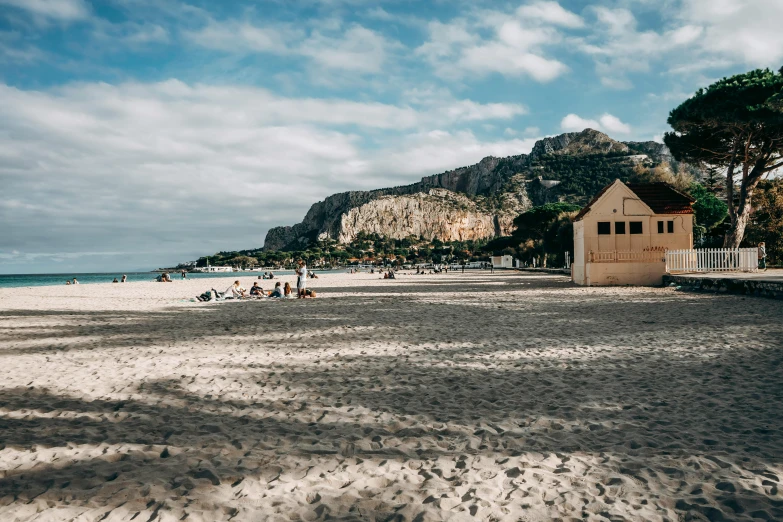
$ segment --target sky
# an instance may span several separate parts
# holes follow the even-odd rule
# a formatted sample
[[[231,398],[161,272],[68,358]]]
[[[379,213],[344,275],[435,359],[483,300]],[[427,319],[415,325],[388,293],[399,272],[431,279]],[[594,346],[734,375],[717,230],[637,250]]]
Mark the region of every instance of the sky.
[[[484,157],[527,153],[538,138],[591,127],[620,140],[661,140],[668,112],[698,89],[722,77],[758,68],[783,66],[783,3],[779,0],[673,0],[531,1],[431,0],[0,0],[0,273],[53,273],[153,269],[221,251],[261,247],[268,228],[299,222],[311,204],[335,192],[408,184],[424,176],[478,162]]]

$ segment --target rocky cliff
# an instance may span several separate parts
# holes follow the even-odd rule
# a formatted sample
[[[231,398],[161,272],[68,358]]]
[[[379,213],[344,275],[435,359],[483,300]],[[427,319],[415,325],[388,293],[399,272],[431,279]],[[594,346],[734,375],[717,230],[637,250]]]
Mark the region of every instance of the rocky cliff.
[[[423,237],[429,240],[437,238],[447,241],[459,241],[491,238],[500,235],[509,235],[512,231],[512,221],[520,212],[529,206],[529,202],[525,199],[506,202],[504,207],[493,212],[482,207],[481,203],[464,195],[445,189],[430,189],[427,193],[419,192],[410,195],[384,196],[354,208],[342,215],[337,240],[342,243],[351,243],[359,232],[374,233],[387,237],[401,239],[410,236]]]
[[[523,154],[504,158],[486,157],[476,164],[425,177],[410,185],[367,191],[354,191],[335,194],[313,205],[299,224],[273,228],[266,235],[264,250],[294,250],[306,248],[308,244],[318,239],[330,238],[345,243],[352,241],[360,231],[398,238],[413,235],[447,241],[486,238],[510,233],[512,219],[532,206],[562,199],[568,195],[570,184],[560,185],[551,181],[558,179],[557,174],[540,166],[540,160],[550,158],[610,155],[618,166],[624,161],[630,166],[647,156],[657,163],[671,156],[665,146],[652,142],[619,142],[596,130],[586,129],[581,132],[564,134],[538,141],[529,155]]]

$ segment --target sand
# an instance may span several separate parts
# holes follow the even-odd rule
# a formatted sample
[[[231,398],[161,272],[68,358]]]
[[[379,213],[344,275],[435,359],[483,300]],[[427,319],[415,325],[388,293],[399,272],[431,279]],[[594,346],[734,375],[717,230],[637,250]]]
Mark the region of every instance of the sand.
[[[0,290],[0,521],[197,520],[783,520],[783,301],[679,292],[669,288],[577,288],[558,275],[474,272],[381,279],[367,274],[326,274],[309,284],[319,292],[318,299],[208,303],[189,302],[195,294],[228,281],[84,285]]]

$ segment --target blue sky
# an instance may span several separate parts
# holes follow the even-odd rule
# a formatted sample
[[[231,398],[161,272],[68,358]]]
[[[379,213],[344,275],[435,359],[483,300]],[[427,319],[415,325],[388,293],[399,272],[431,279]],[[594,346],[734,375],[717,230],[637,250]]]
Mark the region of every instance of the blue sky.
[[[425,175],[477,162],[483,157],[526,153],[538,138],[592,126],[620,140],[660,139],[668,112],[697,89],[721,77],[755,68],[783,66],[783,3],[778,0],[646,0],[490,2],[473,1],[253,0],[0,0],[0,273],[154,268],[218,251],[261,246],[267,228],[299,221],[310,204],[335,192],[409,183]]]

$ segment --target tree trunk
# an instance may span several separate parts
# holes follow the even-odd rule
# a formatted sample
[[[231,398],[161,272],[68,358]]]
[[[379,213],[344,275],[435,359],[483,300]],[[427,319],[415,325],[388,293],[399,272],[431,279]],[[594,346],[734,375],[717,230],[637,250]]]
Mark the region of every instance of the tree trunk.
[[[740,206],[739,211],[736,215],[732,217],[731,229],[727,233],[724,239],[724,248],[730,248],[734,249],[739,248],[742,241],[743,240],[746,227],[749,220],[751,208],[749,199],[744,205]]]

